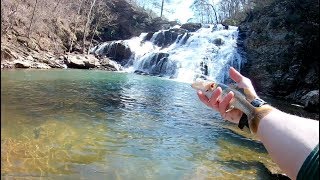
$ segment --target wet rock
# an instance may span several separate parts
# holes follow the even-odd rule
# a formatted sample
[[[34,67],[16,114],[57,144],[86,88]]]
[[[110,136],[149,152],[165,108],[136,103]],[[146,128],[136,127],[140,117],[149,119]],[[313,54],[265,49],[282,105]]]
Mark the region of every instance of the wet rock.
[[[301,102],[303,103],[305,109],[310,111],[313,112],[319,112],[319,90],[314,90],[312,91],[311,91],[306,94],[301,98]]]
[[[17,60],[16,59],[13,63],[15,68],[30,68],[31,67],[31,63],[27,61]]]
[[[128,61],[132,53],[131,51],[124,42],[125,41],[112,41],[102,46],[104,46],[102,50],[93,52],[93,54],[94,54],[101,57],[105,56],[119,63],[123,66],[123,65],[127,64]]]
[[[103,58],[99,60],[99,62],[101,66],[98,68],[102,70],[113,71],[117,71],[122,70],[122,66],[120,65],[108,58]]]
[[[198,30],[202,27],[201,23],[187,23],[182,25],[181,24],[181,28],[188,30],[190,32],[194,32]]]
[[[218,46],[219,46],[223,45],[224,41],[220,38],[216,38],[218,39],[215,39],[213,43]]]
[[[171,76],[175,74],[177,65],[175,63],[168,59],[169,54],[167,53],[155,53],[148,59],[144,60],[143,66],[141,67],[139,67],[139,71],[150,74],[150,75],[159,76]]]
[[[32,68],[41,69],[50,69],[52,68],[48,65],[44,63],[34,63],[32,66]]]
[[[149,73],[139,70],[135,70],[134,73],[141,75],[149,75]]]
[[[223,23],[222,24],[223,28],[227,30],[229,29],[229,26],[227,24]]]
[[[154,33],[152,32],[148,32],[150,33],[146,33],[148,34],[144,37],[143,41],[149,41],[152,37]]]
[[[178,28],[175,28],[168,30],[160,32],[161,33],[156,34],[156,36],[153,42],[154,44],[162,47],[166,47],[172,44],[178,40],[180,40],[185,33],[187,33],[188,32],[184,29]]]

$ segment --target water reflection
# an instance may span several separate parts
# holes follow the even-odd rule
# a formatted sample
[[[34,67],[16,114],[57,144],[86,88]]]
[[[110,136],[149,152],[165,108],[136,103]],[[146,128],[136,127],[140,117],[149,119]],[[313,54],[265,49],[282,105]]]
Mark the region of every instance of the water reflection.
[[[265,167],[274,167],[275,165],[267,155],[261,143],[236,134],[232,131],[226,129],[219,115],[203,106],[189,85],[159,78],[127,74],[98,71],[70,71],[55,70],[51,71],[11,71],[2,73],[1,106],[1,172],[3,177],[10,176],[36,176],[51,177],[61,179],[168,179],[195,179],[220,178],[225,179],[256,178],[257,176],[268,177]],[[247,168],[238,167],[236,162],[248,164]]]

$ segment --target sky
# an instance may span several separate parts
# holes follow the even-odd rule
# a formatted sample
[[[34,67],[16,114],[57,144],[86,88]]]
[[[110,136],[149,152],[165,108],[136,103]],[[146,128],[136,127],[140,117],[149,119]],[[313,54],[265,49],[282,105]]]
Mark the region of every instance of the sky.
[[[167,3],[167,8],[173,11],[173,13],[172,15],[168,15],[168,13],[165,14],[168,19],[172,21],[177,19],[182,23],[186,23],[188,19],[192,18],[194,14],[190,8],[190,7],[192,4],[193,0],[172,0],[171,3]]]
[[[192,9],[190,7],[194,0],[165,0],[164,9],[168,10],[173,12],[173,14],[166,12],[163,13],[165,17],[172,21],[176,20],[177,18],[180,22],[181,23],[186,23],[188,19],[192,18],[194,14],[192,11]],[[160,9],[156,8],[152,8],[155,12],[160,14]],[[137,0],[145,4],[146,7],[149,7],[150,5],[144,3],[147,1],[139,0]],[[220,1],[221,0],[211,0],[216,3]],[[160,5],[162,0],[158,0]]]

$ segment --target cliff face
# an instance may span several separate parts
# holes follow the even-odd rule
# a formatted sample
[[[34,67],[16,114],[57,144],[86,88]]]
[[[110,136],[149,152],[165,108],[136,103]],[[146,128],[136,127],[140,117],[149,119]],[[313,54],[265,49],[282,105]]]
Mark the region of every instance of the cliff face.
[[[313,90],[319,89],[319,65],[318,61],[319,57],[319,5],[317,0],[276,0],[272,4],[262,9],[250,12],[244,22],[239,25],[239,36],[238,43],[244,52],[247,61],[242,69],[242,73],[251,79],[254,85],[260,93],[267,95],[271,95],[275,97],[282,97],[298,103],[302,96]]]
[[[19,67],[32,68],[63,68],[63,56],[68,52],[78,53],[87,52],[89,48],[101,42],[123,39],[128,39],[143,32],[157,31],[166,26],[174,25],[176,22],[169,22],[163,19],[156,17],[130,1],[126,0],[111,0],[109,1],[97,0],[91,14],[91,23],[86,26],[87,19],[89,12],[91,0],[84,0],[79,2],[73,1],[38,1],[36,5],[34,1],[28,0],[19,3],[15,1],[5,0],[1,3],[1,68],[15,68]],[[85,42],[83,42],[84,34],[86,34]],[[93,45],[89,46],[92,40]]]

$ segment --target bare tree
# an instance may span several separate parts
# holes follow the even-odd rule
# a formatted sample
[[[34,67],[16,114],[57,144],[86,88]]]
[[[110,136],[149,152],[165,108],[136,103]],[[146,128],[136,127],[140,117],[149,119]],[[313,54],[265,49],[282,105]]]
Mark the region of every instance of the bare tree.
[[[35,4],[33,9],[31,18],[30,23],[27,34],[27,37],[30,38],[31,27],[33,22],[35,11],[37,6],[38,0],[35,0]]]
[[[161,12],[160,17],[162,17],[164,4],[164,0],[162,0],[161,8]]]
[[[75,15],[73,19],[74,27],[74,32],[75,34],[78,25],[78,21],[80,14],[81,10],[84,0],[80,0],[80,4],[76,15]],[[73,46],[74,40],[71,36],[69,42],[70,40],[69,54],[71,51]]]
[[[192,8],[199,17],[200,15],[200,22],[203,23],[214,23],[212,18],[213,14],[215,18],[215,23],[218,23],[218,18],[216,10],[213,4],[208,1],[210,0],[194,0],[194,1],[191,7],[193,7]]]
[[[110,27],[116,25],[115,21],[117,18],[117,16],[112,13],[111,12],[107,3],[106,3],[102,0],[101,0],[96,3],[98,4],[96,10],[93,14],[92,25],[93,23],[93,28],[90,42],[88,50],[88,55],[92,46],[94,37],[96,36],[100,37],[97,34],[98,28],[101,26],[108,26]]]
[[[85,52],[85,47],[86,37],[87,29],[91,20],[91,13],[94,6],[95,6],[96,0],[92,0],[92,1],[89,12],[88,11],[86,23],[84,27],[83,36],[83,52]]]

